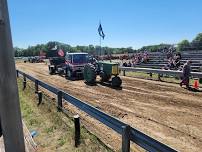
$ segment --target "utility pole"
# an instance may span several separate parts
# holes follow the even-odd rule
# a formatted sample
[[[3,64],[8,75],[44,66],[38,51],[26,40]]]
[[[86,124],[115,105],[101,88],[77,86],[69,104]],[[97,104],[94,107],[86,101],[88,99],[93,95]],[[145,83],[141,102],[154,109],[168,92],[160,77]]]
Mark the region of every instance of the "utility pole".
[[[14,53],[12,43],[11,33],[10,26],[8,11],[7,0],[0,0],[0,115],[1,127],[4,140],[5,151],[8,152],[25,152],[25,148],[23,132],[21,116],[19,103],[18,90],[16,78],[16,72],[14,58]]]

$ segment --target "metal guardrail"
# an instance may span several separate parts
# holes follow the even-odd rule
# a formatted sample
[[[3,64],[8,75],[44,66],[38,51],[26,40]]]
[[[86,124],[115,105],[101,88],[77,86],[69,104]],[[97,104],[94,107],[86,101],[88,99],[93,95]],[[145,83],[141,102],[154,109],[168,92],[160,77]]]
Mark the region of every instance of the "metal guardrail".
[[[127,67],[120,67],[120,71],[121,70],[125,73],[126,71],[139,72],[155,73],[160,74],[164,74],[174,76],[182,76],[182,71],[165,70],[160,69],[144,68]],[[196,78],[202,78],[202,72],[191,72],[191,76],[192,76]]]
[[[122,152],[126,152],[130,151],[130,141],[132,141],[141,147],[150,152],[176,152],[176,150],[152,138],[138,130],[129,126],[129,125],[121,121],[116,118],[111,116],[96,108],[82,101],[63,91],[46,83],[39,80],[19,70],[17,70],[17,77],[20,73],[23,77],[25,82],[27,77],[31,81],[35,82],[35,86],[37,83],[37,89],[39,85],[40,86],[51,92],[55,94],[59,97],[59,93],[61,99],[61,95],[62,93],[62,98],[66,100],[65,102],[68,102],[72,104],[78,108],[82,110],[99,121],[112,129],[118,133],[122,135]],[[58,105],[62,105],[60,104],[58,100]],[[60,107],[58,108],[62,108],[64,107]]]

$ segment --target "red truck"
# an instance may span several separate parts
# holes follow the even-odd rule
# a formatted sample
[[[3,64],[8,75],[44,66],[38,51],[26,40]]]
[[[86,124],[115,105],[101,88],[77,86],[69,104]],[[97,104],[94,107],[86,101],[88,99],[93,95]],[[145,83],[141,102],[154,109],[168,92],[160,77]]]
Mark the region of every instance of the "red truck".
[[[89,62],[88,53],[84,53],[83,52],[79,53],[66,53],[66,56],[64,57],[53,57],[49,58],[50,63],[48,67],[49,67],[49,73],[52,74],[56,74],[56,73],[65,75],[68,79],[70,79],[83,78],[83,74],[84,66]]]

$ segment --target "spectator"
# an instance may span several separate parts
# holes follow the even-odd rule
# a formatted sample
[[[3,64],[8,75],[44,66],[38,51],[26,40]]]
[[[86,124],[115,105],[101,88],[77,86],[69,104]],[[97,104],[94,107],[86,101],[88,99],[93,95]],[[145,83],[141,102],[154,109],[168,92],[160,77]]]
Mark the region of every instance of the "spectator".
[[[173,64],[174,64],[175,69],[178,69],[180,66],[181,65],[180,60],[178,57],[177,59],[175,59]]]
[[[127,67],[127,63],[125,61],[123,64],[124,67]]]
[[[128,67],[131,67],[132,65],[130,61],[129,60]]]
[[[174,57],[173,56],[172,51],[170,49],[167,53],[167,59]]]
[[[138,63],[141,59],[140,53],[139,52],[137,55]]]
[[[167,65],[168,69],[170,69],[174,68],[173,60],[171,56],[168,60],[168,64]]]
[[[173,60],[173,64],[175,69],[178,69],[179,68],[181,64],[180,65],[181,55],[180,53],[176,53]]]
[[[184,65],[183,68],[183,77],[181,82],[180,83],[181,88],[183,84],[186,85],[186,88],[189,89],[189,78],[191,71],[191,66],[190,68],[191,62],[189,59]]]
[[[180,59],[181,61],[182,56],[181,58],[181,54],[182,53],[178,52],[176,53],[176,57]]]
[[[144,59],[143,62],[146,63],[149,61],[148,53],[146,52],[144,52],[143,59]]]

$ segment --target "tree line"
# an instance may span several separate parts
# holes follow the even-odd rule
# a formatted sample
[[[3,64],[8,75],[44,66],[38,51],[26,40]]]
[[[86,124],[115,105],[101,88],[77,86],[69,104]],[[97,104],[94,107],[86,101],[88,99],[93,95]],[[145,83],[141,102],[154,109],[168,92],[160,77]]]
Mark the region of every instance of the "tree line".
[[[16,47],[14,47],[15,55],[16,57],[25,56],[23,57],[32,56],[38,56],[42,53],[44,53],[48,56],[50,55],[53,50],[54,52],[54,48],[57,47],[57,50],[61,49],[62,50],[65,52],[70,52],[68,53],[77,52],[86,52],[93,55],[104,55],[117,54],[121,54],[129,52],[130,53],[132,53],[138,51],[131,48],[133,47],[123,48],[118,48],[104,47],[100,48],[100,46],[89,45],[87,46],[82,46],[78,45],[74,47],[68,44],[62,43],[55,41],[51,41],[45,44],[38,44],[35,46],[29,46],[28,48],[24,49]]]
[[[48,57],[54,47],[57,47],[57,49],[61,49],[65,52],[86,52],[93,55],[107,55],[116,54],[135,53],[145,51],[151,52],[155,52],[160,50],[164,48],[168,48],[174,46],[170,44],[162,44],[156,45],[144,46],[141,48],[136,50],[131,47],[123,48],[118,48],[104,47],[100,48],[100,46],[95,45],[97,46],[92,45],[84,46],[76,45],[78,46],[71,46],[71,45],[55,41],[51,41],[45,44],[38,44],[34,46],[29,46],[28,48],[24,49],[16,47],[14,47],[15,56],[18,57],[22,56],[26,57],[31,56],[38,56],[41,54],[46,54]],[[194,40],[190,42],[187,40],[183,40],[177,44],[177,51],[192,50],[202,50],[202,33],[200,33],[193,39]]]
[[[187,40],[186,39],[181,41],[182,42],[178,43],[178,49],[179,51],[194,50],[202,50],[202,33],[200,33],[190,42]]]
[[[189,41],[185,39],[186,40],[183,40],[177,44],[178,45],[174,47],[176,47],[176,51],[181,52],[179,51],[195,50],[202,50],[202,33],[199,33],[190,43]],[[160,44],[158,45],[152,45],[148,46],[144,46],[139,50],[146,50],[151,52],[155,52],[163,49],[164,48],[169,48],[174,46],[170,44]]]

